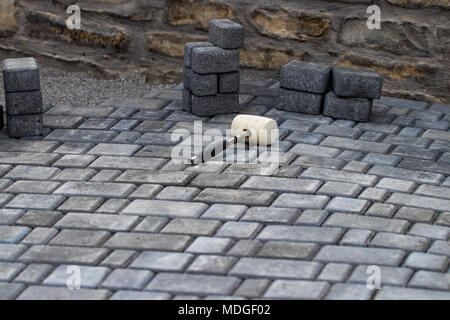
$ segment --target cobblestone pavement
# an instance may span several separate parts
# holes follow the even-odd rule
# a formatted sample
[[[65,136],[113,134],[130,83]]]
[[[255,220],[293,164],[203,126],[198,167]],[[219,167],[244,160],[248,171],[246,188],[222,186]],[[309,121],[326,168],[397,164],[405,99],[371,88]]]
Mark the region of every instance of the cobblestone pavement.
[[[277,120],[281,131],[281,166],[227,164],[219,161],[198,166],[176,165],[171,159],[170,131],[176,128],[192,128],[192,122],[200,118],[181,111],[178,100],[182,96],[179,89],[154,89],[142,98],[111,98],[95,107],[48,105],[45,112],[46,137],[12,140],[1,134],[0,146],[0,299],[204,299],[238,298],[311,299],[450,299],[449,257],[450,253],[450,106],[382,97],[375,104],[371,122],[362,123],[282,111],[273,108],[276,84],[269,81],[242,80],[241,96],[245,113],[269,116]],[[202,118],[205,128],[226,129],[233,115]],[[368,289],[368,265],[380,266],[381,289]],[[69,290],[66,285],[72,277],[71,265],[80,266],[81,290]]]

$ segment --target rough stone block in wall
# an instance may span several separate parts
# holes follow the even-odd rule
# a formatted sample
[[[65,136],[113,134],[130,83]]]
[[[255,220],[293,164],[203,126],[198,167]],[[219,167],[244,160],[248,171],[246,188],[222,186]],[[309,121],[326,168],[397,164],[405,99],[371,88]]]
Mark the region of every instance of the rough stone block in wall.
[[[277,108],[282,110],[312,114],[320,114],[322,105],[323,95],[319,94],[311,93],[288,89],[280,88],[277,103]]]
[[[183,90],[182,101],[182,109],[187,112],[192,112],[192,95],[190,91],[188,89],[184,88]]]
[[[4,82],[5,92],[11,92],[26,91],[39,90],[40,88],[39,68],[37,62],[34,58],[20,58],[18,59],[5,59],[3,62],[3,76]]]
[[[7,116],[7,132],[9,137],[13,137],[17,138],[22,137],[43,135],[43,117],[42,113],[39,114]]]
[[[288,89],[296,90],[313,93],[325,93],[329,85],[331,71],[331,67],[318,64],[293,60],[281,68],[280,79],[280,87]]]
[[[234,49],[243,48],[244,38],[244,32],[243,27],[239,24],[227,19],[216,19],[210,21],[209,28],[209,41],[214,44],[224,49]]]
[[[240,84],[240,72],[238,71],[239,72],[234,72],[224,73],[218,74],[218,89],[219,93],[235,93],[239,92]]]
[[[207,47],[214,46],[212,43],[208,42],[193,42],[189,43],[186,43],[184,46],[184,65],[188,67],[191,67],[191,59],[192,51],[194,48],[203,47]]]
[[[360,98],[342,98],[337,96],[333,91],[329,91],[325,96],[324,107],[324,115],[339,119],[351,120],[356,121],[368,121],[370,116],[372,105],[372,100],[368,99]]]
[[[218,78],[217,74],[200,74],[193,72],[190,68],[185,66],[184,71],[184,78],[183,82],[186,89],[190,90],[192,94],[199,96],[208,96],[217,94],[218,84]]]
[[[42,95],[40,90],[33,90],[35,91],[13,92],[8,92],[5,94],[6,106],[6,111],[8,115],[21,115],[43,113],[43,108]]]
[[[367,98],[370,99],[379,99],[380,97],[382,85],[382,78],[378,73],[371,69],[357,68],[343,67],[337,66],[339,67],[333,67],[332,74],[332,86],[333,90],[337,96],[342,97]]]
[[[217,47],[197,47],[192,50],[191,61],[191,69],[195,72],[201,74],[222,73],[239,71],[240,66],[239,61],[239,50],[228,50]]]
[[[207,96],[199,97],[192,94],[192,113],[198,116],[211,116],[219,114],[236,113],[240,111],[239,97],[239,93],[231,93],[227,94],[218,94],[214,96]]]

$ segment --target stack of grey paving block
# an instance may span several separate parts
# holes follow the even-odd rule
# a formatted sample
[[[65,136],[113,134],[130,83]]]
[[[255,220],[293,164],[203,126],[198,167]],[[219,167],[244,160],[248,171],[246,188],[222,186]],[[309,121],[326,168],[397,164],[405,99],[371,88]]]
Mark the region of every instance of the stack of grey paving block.
[[[289,111],[313,114],[318,114],[322,113],[333,118],[360,121],[368,121],[370,116],[372,105],[372,100],[380,97],[382,82],[382,78],[374,71],[369,69],[342,67],[331,67],[318,64],[293,60],[281,68],[280,79],[280,88],[277,105],[278,109]]]
[[[368,121],[371,113],[373,99],[380,99],[382,84],[382,78],[378,73],[370,69],[343,67],[333,67],[331,79],[332,85],[332,89],[326,94],[324,104],[324,114],[334,118],[358,121]]]
[[[312,114],[318,114],[322,112],[323,97],[328,88],[330,79],[331,68],[323,65],[293,60],[281,68],[280,79],[280,87],[277,108],[284,110]]]
[[[39,68],[37,62],[34,58],[20,58],[18,59],[7,59],[3,61],[3,73],[5,94],[7,121],[7,130],[8,136],[17,138],[28,136],[37,136],[43,134],[43,107],[42,96],[40,88],[40,83]]]
[[[197,42],[185,44],[184,69],[183,110],[190,112],[198,116],[213,116],[219,114],[239,112],[240,107],[239,100],[240,72],[240,58],[238,48],[243,48],[243,27],[236,23],[227,19],[217,19],[210,21],[209,29],[209,42]]]

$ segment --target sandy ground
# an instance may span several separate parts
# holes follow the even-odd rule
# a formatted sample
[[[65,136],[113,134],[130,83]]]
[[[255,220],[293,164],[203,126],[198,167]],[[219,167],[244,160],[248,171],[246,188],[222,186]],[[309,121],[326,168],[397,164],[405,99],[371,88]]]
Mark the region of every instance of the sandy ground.
[[[41,88],[43,95],[44,104],[65,104],[88,105],[95,105],[102,102],[112,96],[129,97],[142,97],[149,92],[151,88],[158,87],[171,87],[166,85],[157,86],[148,84],[137,80],[122,79],[104,80],[94,78],[86,73],[66,72],[51,68],[41,68],[40,72],[41,84]],[[3,77],[2,72],[0,72],[0,104],[4,105],[4,98]]]

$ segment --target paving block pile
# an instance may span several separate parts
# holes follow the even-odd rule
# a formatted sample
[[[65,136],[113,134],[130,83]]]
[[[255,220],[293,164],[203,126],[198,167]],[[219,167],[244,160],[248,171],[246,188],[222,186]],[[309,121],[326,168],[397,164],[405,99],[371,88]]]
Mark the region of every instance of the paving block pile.
[[[185,45],[184,68],[184,76],[183,109],[198,116],[211,116],[219,114],[239,112],[240,65],[238,48],[243,48],[243,27],[236,23],[227,19],[217,19],[211,21],[209,27],[209,42],[198,42],[188,43]]]
[[[16,138],[30,136],[38,136],[43,134],[43,107],[42,96],[40,86],[39,67],[37,61],[33,58],[21,58],[17,59],[6,59],[3,63],[3,74],[5,94],[7,119],[7,130],[8,136]]]
[[[375,71],[368,69],[344,67],[331,67],[319,64],[293,60],[281,68],[280,79],[280,86],[277,104],[277,108],[282,110],[313,114],[323,114],[338,119],[358,121],[368,121],[371,113],[373,99],[379,99],[381,93],[382,79]]]

